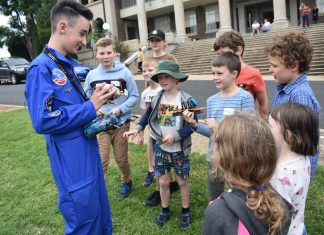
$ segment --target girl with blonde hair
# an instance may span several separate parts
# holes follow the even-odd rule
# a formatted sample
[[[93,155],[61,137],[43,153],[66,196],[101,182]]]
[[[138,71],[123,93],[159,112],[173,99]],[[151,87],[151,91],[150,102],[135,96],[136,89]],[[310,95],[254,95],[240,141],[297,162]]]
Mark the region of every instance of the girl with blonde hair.
[[[221,121],[216,132],[215,141],[215,146],[214,164],[216,168],[223,170],[225,179],[230,186],[230,190],[221,194],[220,197],[210,203],[205,212],[203,228],[203,234],[222,234],[226,235],[239,234],[287,234],[289,228],[291,216],[291,205],[286,201],[270,186],[269,182],[275,170],[278,156],[276,150],[275,142],[269,127],[265,121],[260,117],[255,114],[242,113],[238,113],[227,117]]]

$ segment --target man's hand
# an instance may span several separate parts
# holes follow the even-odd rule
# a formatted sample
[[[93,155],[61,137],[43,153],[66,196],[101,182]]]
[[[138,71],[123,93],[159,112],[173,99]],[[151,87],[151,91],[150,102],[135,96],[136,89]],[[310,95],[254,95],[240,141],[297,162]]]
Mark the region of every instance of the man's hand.
[[[97,117],[102,118],[103,118],[104,114],[104,112],[103,112],[99,109],[96,111]]]
[[[172,145],[175,141],[173,136],[171,135],[166,135],[162,140],[163,143],[167,145]]]
[[[183,119],[191,125],[192,127],[196,128],[198,127],[198,123],[197,122],[194,118],[194,112],[187,111],[189,110],[187,109],[183,111],[182,116],[183,114]]]
[[[90,99],[94,106],[96,111],[101,108],[102,105],[108,102],[110,97],[111,97],[118,92],[116,91],[118,90],[114,85],[105,83],[100,83],[96,85],[96,89],[94,90],[93,94]]]

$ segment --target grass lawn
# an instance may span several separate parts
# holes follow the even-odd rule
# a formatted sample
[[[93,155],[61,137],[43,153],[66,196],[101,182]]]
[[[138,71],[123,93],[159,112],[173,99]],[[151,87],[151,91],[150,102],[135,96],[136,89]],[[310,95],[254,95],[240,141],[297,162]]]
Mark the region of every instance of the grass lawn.
[[[17,234],[48,234],[53,235],[64,233],[64,221],[57,207],[57,190],[51,174],[43,136],[35,134],[31,126],[30,120],[26,109],[23,109],[0,114],[0,194],[0,235]],[[108,171],[108,180],[107,185],[113,218],[114,234],[177,234],[183,231],[179,229],[181,206],[179,192],[171,196],[170,206],[172,213],[171,219],[163,229],[158,229],[155,225],[154,221],[159,212],[160,208],[145,208],[142,201],[154,190],[154,186],[144,187],[142,183],[147,171],[147,162],[144,148],[139,147],[130,143],[129,154],[135,187],[135,191],[125,200],[119,200],[118,195],[120,188],[120,176],[114,161],[111,161]],[[201,234],[201,228],[203,220],[203,213],[207,203],[206,172],[205,154],[192,153],[191,158],[191,175],[190,179],[191,195],[190,207],[193,218],[193,224],[183,233],[190,234]],[[306,209],[306,221],[308,234],[323,234],[324,226],[324,167],[319,167],[316,180],[311,182]]]

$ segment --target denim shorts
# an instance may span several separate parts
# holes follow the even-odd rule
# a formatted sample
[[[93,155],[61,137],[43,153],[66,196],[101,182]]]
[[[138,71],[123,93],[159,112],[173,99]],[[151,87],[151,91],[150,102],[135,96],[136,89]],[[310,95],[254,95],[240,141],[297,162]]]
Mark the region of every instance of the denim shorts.
[[[154,140],[153,141],[153,148],[155,161],[155,165],[154,169],[155,173],[156,176],[160,176],[164,175],[169,172],[170,172],[171,168],[173,167],[176,174],[178,176],[185,179],[189,177],[190,166],[189,157],[184,155],[182,151],[176,152],[167,152],[160,148],[160,146],[156,144]]]

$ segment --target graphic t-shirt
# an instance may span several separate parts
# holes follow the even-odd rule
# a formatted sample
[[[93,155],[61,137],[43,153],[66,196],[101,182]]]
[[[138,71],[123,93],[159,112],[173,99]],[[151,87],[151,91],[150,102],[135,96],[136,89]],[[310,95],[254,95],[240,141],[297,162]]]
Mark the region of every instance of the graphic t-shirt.
[[[304,215],[307,193],[309,188],[310,178],[310,170],[311,168],[309,158],[301,155],[298,158],[282,162],[278,162],[275,172],[270,182],[274,189],[284,198],[291,204],[293,205],[294,209],[288,234],[291,235],[299,234],[303,234],[304,224]]]
[[[147,109],[150,105],[152,100],[161,89],[161,87],[157,87],[156,89],[152,89],[150,86],[143,91],[141,95],[140,106],[141,109]]]
[[[159,106],[159,112],[158,116],[160,128],[162,132],[162,136],[164,137],[173,133],[177,131],[181,128],[183,123],[183,119],[181,115],[179,116],[174,116],[172,112],[178,110],[182,109],[181,102],[181,93],[179,92],[177,96],[173,99],[171,100],[167,100],[164,93],[161,98],[161,100]],[[161,146],[160,146],[164,151],[169,152],[176,152],[181,151],[181,145],[179,141],[171,145],[161,144]]]

